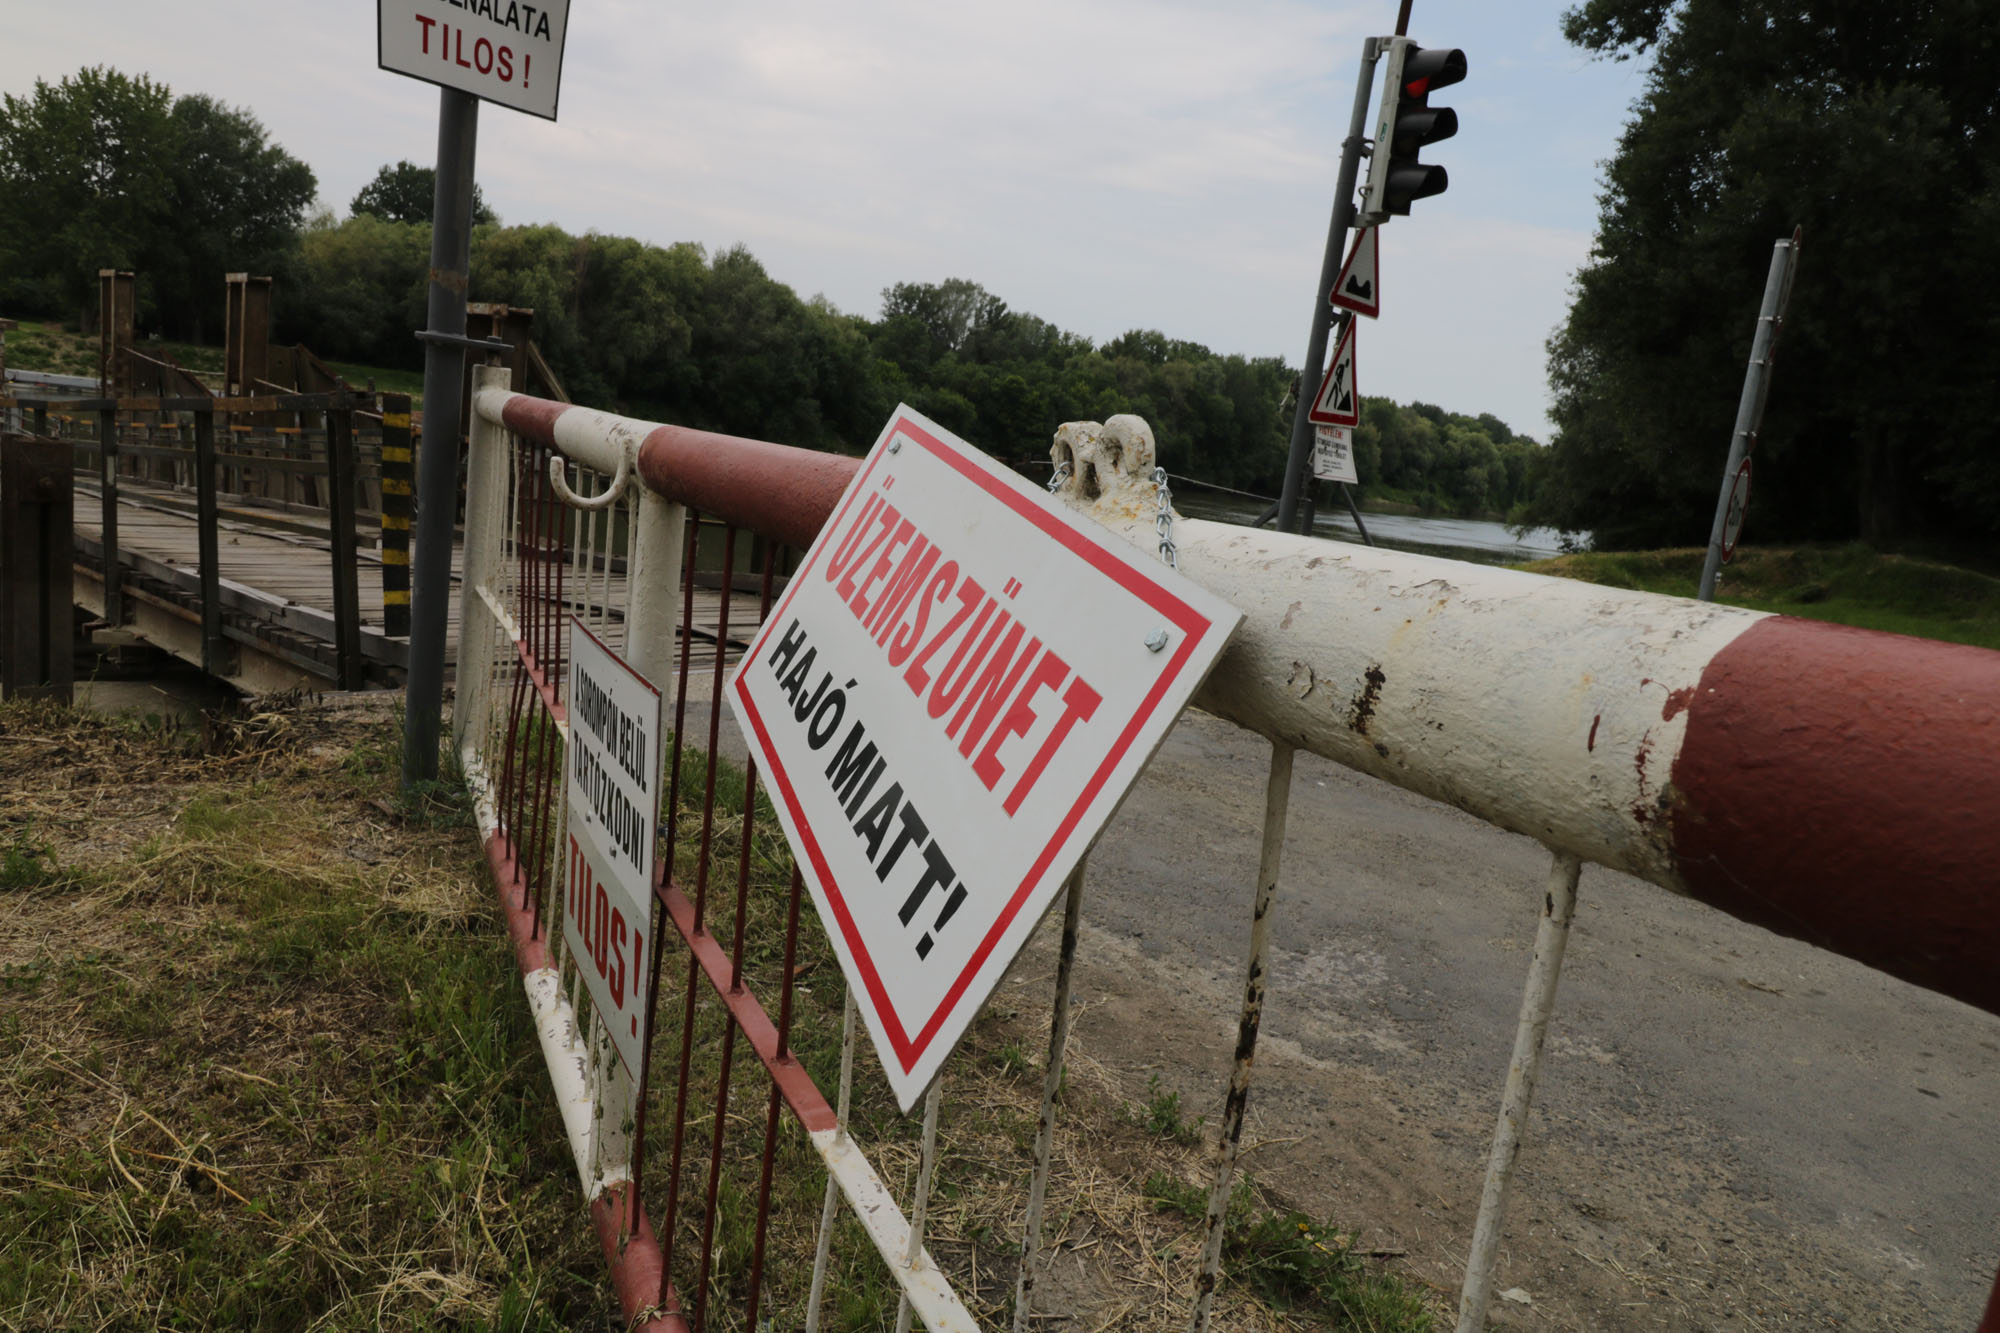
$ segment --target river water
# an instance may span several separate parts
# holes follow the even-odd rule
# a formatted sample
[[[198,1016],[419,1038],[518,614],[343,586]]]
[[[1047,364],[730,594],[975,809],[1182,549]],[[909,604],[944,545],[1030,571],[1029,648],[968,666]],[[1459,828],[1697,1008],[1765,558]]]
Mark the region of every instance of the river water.
[[[1531,528],[1518,536],[1504,523],[1472,519],[1363,513],[1363,521],[1377,545],[1490,563],[1523,563],[1561,555],[1561,533],[1551,528]],[[1267,506],[1256,501],[1184,487],[1174,492],[1174,507],[1186,517],[1249,525]],[[1321,506],[1315,517],[1314,535],[1337,540],[1361,542],[1359,531],[1344,506]]]

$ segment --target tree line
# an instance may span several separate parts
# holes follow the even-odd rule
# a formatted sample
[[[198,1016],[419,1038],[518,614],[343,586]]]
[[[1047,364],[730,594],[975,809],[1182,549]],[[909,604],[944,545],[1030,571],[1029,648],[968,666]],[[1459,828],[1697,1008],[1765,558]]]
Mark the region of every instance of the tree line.
[[[1643,92],[1606,171],[1595,246],[1549,354],[1556,426],[1547,484],[1530,509],[1556,526],[1595,528],[1600,546],[1690,544],[1706,539],[1774,242],[1804,229],[1796,285],[1773,374],[1746,531],[1754,541],[1805,538],[1934,543],[1990,551],[2000,523],[2000,335],[1991,297],[2000,275],[2000,9],[1987,0],[1922,0],[1889,6],[1864,0],[1588,0],[1564,16],[1567,39],[1600,58],[1651,60]]]
[[[740,246],[716,251],[543,225],[506,226],[479,199],[471,252],[472,298],[533,309],[535,341],[573,398],[588,405],[709,429],[852,453],[867,447],[900,400],[1008,461],[1041,463],[1060,423],[1136,412],[1153,426],[1163,463],[1175,475],[1272,496],[1281,486],[1298,372],[1281,358],[1222,353],[1148,329],[1100,342],[1061,329],[965,279],[891,285],[872,319],[798,296]],[[432,170],[405,162],[387,165],[352,199],[346,216],[308,211],[317,190],[311,170],[268,141],[253,115],[109,70],[93,69],[6,101],[0,133],[0,307],[12,314],[93,316],[98,267],[131,267],[139,273],[140,327],[196,342],[220,335],[222,272],[242,269],[274,275],[274,335],[336,360],[417,369],[426,307]],[[1376,494],[1442,513],[1506,512],[1524,503],[1540,480],[1540,446],[1495,419],[1370,398],[1355,442],[1364,499]],[[202,215],[214,220],[190,233],[165,197],[147,204],[138,186],[158,179],[213,190]]]

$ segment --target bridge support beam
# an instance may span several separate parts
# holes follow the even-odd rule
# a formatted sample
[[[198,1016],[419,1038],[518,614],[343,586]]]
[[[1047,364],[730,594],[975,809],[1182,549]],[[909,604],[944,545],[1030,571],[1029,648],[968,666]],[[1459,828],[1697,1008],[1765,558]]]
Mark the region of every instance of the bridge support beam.
[[[70,472],[71,445],[63,441],[0,435],[0,696],[49,696],[70,702],[73,682],[72,554],[73,496]]]

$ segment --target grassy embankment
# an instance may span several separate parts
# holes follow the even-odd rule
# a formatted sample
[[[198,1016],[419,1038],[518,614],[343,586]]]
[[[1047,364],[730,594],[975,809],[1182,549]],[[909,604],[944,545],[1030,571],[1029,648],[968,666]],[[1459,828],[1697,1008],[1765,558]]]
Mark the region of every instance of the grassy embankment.
[[[71,332],[58,322],[24,323],[15,331],[6,335],[5,361],[8,368],[67,375],[94,376],[98,373],[98,339]],[[140,354],[155,355],[163,351],[177,363],[209,382],[211,388],[219,388],[226,362],[223,347],[163,341],[138,343]],[[325,364],[360,388],[372,382],[378,391],[408,393],[421,405],[422,372],[329,361]]]
[[[398,800],[395,718],[297,705],[187,731],[14,702],[0,707],[0,1328],[614,1329],[619,1323],[462,795],[442,788],[415,805]],[[1135,1332],[1185,1323],[1199,1241],[1205,1129],[1172,1096],[1128,1086],[1086,1061],[1067,1080],[1050,1201],[1051,1232],[1098,1272],[1097,1328]],[[942,1165],[931,1207],[930,1246],[986,1327],[1004,1326],[1040,1089],[1046,971],[983,1018],[948,1070]],[[1234,1205],[1219,1324],[1237,1329],[1427,1330],[1443,1299],[1349,1249],[1338,1230],[1251,1186]],[[823,1178],[795,1126],[784,1124],[767,1281],[778,1328],[799,1327]],[[797,1041],[821,1088],[835,1086],[842,991],[823,935],[809,923],[802,940]],[[853,1333],[890,1327],[895,1307],[885,1273],[851,1219],[840,1228],[825,1328]],[[886,1178],[907,1199],[914,1171],[916,1122],[896,1115],[864,1042],[853,1125]],[[753,1197],[766,1085],[739,1045],[721,1192],[726,1204]],[[752,1232],[739,1207],[716,1234],[716,1318],[744,1293]],[[753,845],[755,920],[780,912],[789,868],[766,812]],[[708,1112],[691,1122],[683,1198],[700,1198],[708,1170]],[[714,1079],[722,1030],[710,1001],[698,1017],[694,1081]],[[732,883],[741,817],[717,830],[713,886]],[[664,971],[662,1026],[678,1027],[680,971]],[[720,810],[740,810],[741,777],[719,772]],[[753,948],[749,972],[760,989],[783,960]],[[711,922],[727,938],[728,890],[714,888]],[[683,822],[684,874],[698,847],[698,819]],[[662,1085],[652,1123],[669,1124]]]
[[[1961,567],[1877,552],[1858,545],[1782,549],[1743,548],[1721,573],[1716,600],[1748,608],[1990,648],[2000,648],[2000,579]],[[1692,549],[1572,554],[1523,566],[1530,571],[1623,588],[1692,597],[1698,589],[1704,551]]]

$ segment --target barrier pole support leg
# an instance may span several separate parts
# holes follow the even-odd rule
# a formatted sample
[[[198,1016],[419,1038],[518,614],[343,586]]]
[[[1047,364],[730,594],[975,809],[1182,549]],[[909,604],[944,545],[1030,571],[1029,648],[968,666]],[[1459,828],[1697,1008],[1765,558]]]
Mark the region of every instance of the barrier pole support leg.
[[[1269,923],[1282,856],[1294,755],[1294,748],[1274,742],[1268,783],[1263,839],[1235,1064],[1223,1115],[1215,1179],[1206,1216],[1206,1235],[1191,1327],[1195,1333],[1207,1333],[1218,1279],[1228,1205],[1244,1122],[1247,1098],[1264,997]]]
[[[1576,903],[1580,861],[1573,854],[1554,854],[1500,1112],[1494,1135],[1462,1293],[1456,1333],[1478,1333],[1484,1324],[1499,1241],[1521,1138],[1537,1081],[1545,1038]]]
[[[1078,940],[1086,860],[1079,863],[1069,880],[1059,957],[1049,1047],[1035,1147],[1035,1161],[1023,1230],[1013,1322],[1014,1333],[1026,1333],[1039,1266],[1042,1216],[1052,1155],[1056,1097],[1063,1078],[1069,1028],[1074,959]]]
[[[923,1255],[923,1242],[929,1200],[936,1164],[936,1133],[943,1077],[941,1072],[931,1085],[925,1100],[919,1175],[903,1266],[910,1269],[917,1268]],[[913,1310],[906,1289],[899,1300],[896,1333],[911,1333]]]

